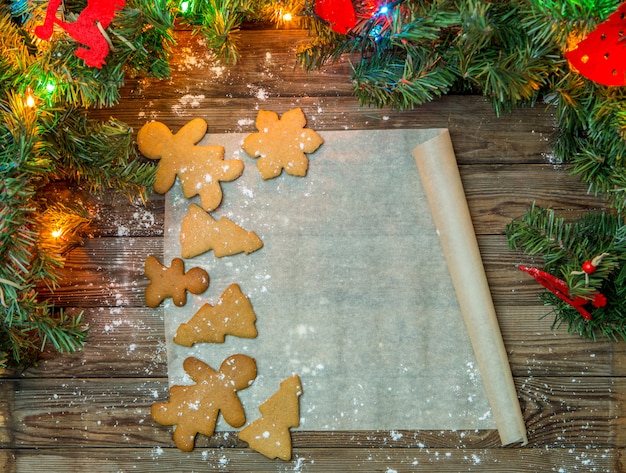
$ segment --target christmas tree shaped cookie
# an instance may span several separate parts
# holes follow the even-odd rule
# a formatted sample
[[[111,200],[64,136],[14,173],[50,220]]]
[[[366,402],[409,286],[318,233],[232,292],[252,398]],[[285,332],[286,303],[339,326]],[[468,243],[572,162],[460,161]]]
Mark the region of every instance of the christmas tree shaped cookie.
[[[211,250],[213,250],[215,256],[219,258],[244,252],[248,254],[257,250],[263,246],[263,242],[254,232],[245,230],[226,217],[216,220],[196,204],[191,204],[186,215],[182,219],[180,238],[181,246],[181,254],[183,258],[191,258]]]
[[[279,390],[262,404],[259,409],[262,416],[247,426],[239,432],[239,438],[248,443],[251,448],[272,459],[277,458],[288,461],[291,457],[291,436],[290,427],[298,427],[300,419],[299,398],[302,393],[301,381],[296,374],[281,382]]]
[[[224,292],[214,307],[205,303],[188,322],[180,325],[175,335],[174,342],[180,345],[190,347],[199,342],[212,343],[223,343],[226,335],[231,335],[244,338],[254,338],[258,335],[255,325],[256,317],[250,301],[242,292],[238,284],[231,284]]]
[[[194,357],[186,358],[183,364],[184,369],[196,384],[187,386],[178,385],[170,387],[170,401],[156,403],[151,406],[151,415],[156,422],[162,425],[176,425],[173,436],[176,446],[183,451],[192,451],[197,433],[209,436],[213,435],[218,415],[221,412],[225,421],[234,427],[241,427],[245,422],[245,411],[236,392],[248,387],[256,377],[256,361],[245,355],[239,354],[231,356],[224,360],[218,371]]]
[[[197,118],[184,125],[176,134],[172,134],[168,127],[164,124],[159,122],[151,122],[144,125],[138,133],[137,140],[138,147],[142,154],[148,158],[159,161],[154,189],[158,193],[164,194],[171,188],[178,176],[184,196],[188,199],[199,194],[202,207],[207,211],[211,211],[218,207],[222,200],[222,191],[220,181],[231,181],[241,176],[245,164],[240,160],[224,160],[224,148],[220,146],[198,146],[197,143],[205,136],[207,129],[207,124],[203,119]]]
[[[297,108],[284,113],[280,120],[276,113],[271,111],[259,110],[255,124],[258,131],[245,138],[242,147],[251,157],[258,157],[257,166],[263,179],[270,179],[280,175],[283,169],[289,174],[296,176],[305,176],[308,169],[308,159],[305,153],[312,153],[323,143],[323,139],[312,129],[304,128],[306,124],[306,119],[301,109]]]

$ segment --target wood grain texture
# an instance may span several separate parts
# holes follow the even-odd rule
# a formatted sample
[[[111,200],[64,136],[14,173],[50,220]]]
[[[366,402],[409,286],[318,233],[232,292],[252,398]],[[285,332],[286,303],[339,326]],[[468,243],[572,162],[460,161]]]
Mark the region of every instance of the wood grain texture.
[[[106,120],[111,116],[124,121],[136,131],[149,120],[161,120],[175,131],[191,119],[202,116],[209,124],[209,133],[253,132],[257,110],[264,108],[280,112],[301,106],[311,127],[318,131],[337,130],[449,127],[528,432],[529,445],[502,448],[496,431],[294,432],[294,459],[290,462],[273,462],[252,451],[232,433],[199,438],[195,451],[186,454],[173,447],[170,428],[154,424],[148,412],[153,402],[167,398],[167,358],[165,348],[163,310],[146,308],[142,295],[148,281],[143,274],[143,263],[149,255],[163,256],[164,198],[155,194],[145,204],[110,193],[94,197],[64,184],[51,185],[49,195],[62,200],[80,199],[89,208],[93,221],[83,245],[69,253],[61,285],[53,294],[42,289],[41,294],[71,313],[82,312],[91,332],[85,349],[74,355],[45,352],[38,364],[22,372],[6,370],[0,374],[0,472],[27,473],[41,470],[68,473],[229,471],[234,472],[459,472],[625,472],[626,344],[602,340],[594,342],[569,335],[564,327],[552,327],[553,315],[538,299],[541,289],[529,276],[517,270],[517,264],[541,264],[508,248],[504,230],[511,219],[519,217],[533,201],[556,209],[565,216],[575,216],[589,209],[605,209],[602,199],[587,194],[586,187],[552,156],[551,143],[555,130],[552,112],[541,104],[497,117],[485,98],[472,96],[448,96],[406,112],[360,106],[351,94],[348,58],[310,74],[296,66],[293,54],[296,43],[306,40],[306,32],[256,29],[242,32],[242,62],[233,66],[219,66],[198,38],[180,30],[171,80],[127,79],[119,106],[91,112],[94,118]]]
[[[14,436],[9,444],[15,447],[78,446],[115,447],[123,440],[127,445],[140,446],[160,445],[166,448],[171,442],[171,429],[157,424],[150,418],[150,407],[154,402],[168,399],[166,378],[83,378],[49,379],[33,378],[14,380],[4,380],[2,384],[12,385],[16,394],[12,408],[11,419]],[[622,378],[585,376],[576,378],[546,377],[517,378],[516,383],[526,417],[530,446],[559,445],[585,446],[596,448],[619,448],[616,442],[624,439],[614,435],[624,415],[623,393],[626,383]],[[407,431],[378,432],[355,431],[344,434],[343,439],[353,446],[372,449],[385,443],[397,447],[414,447],[433,442],[433,432]],[[447,446],[460,446],[464,448],[499,447],[498,435],[490,435],[487,443],[483,432],[467,431],[448,431],[443,438],[437,439],[433,446],[447,442]],[[304,445],[322,448],[328,444],[329,436],[323,433],[296,432],[293,436],[294,446]],[[223,445],[224,434],[217,434],[210,438],[199,436],[195,444],[199,448]],[[229,445],[242,446],[233,434],[227,437]],[[331,435],[336,446],[342,436]]]
[[[226,448],[206,449],[185,454],[166,448],[135,448],[129,447],[114,450],[87,448],[49,449],[30,452],[19,449],[4,452],[0,451],[0,466],[5,465],[4,472],[35,471],[44,463],[49,473],[65,473],[69,471],[93,471],[155,473],[206,471],[225,471],[235,473],[269,473],[290,471],[319,473],[338,472],[377,473],[412,473],[418,471],[446,473],[470,472],[481,473],[529,473],[559,471],[589,471],[607,473],[623,471],[624,450],[620,449],[569,449],[553,448],[525,450],[519,449],[478,449],[470,452],[453,448],[383,448],[367,449],[332,447],[322,449],[312,448],[295,448],[293,461],[286,463],[278,463],[247,450]]]

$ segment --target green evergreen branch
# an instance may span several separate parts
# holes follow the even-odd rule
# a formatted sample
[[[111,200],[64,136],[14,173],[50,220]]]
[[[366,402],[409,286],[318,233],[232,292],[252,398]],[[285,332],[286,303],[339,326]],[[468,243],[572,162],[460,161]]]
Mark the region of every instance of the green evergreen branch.
[[[1,305],[6,307],[7,305],[5,297],[5,293],[3,287],[4,286],[8,286],[18,290],[22,290],[22,286],[12,281],[2,278],[0,278],[0,301]]]
[[[564,218],[556,216],[554,211],[537,207],[533,205],[526,214],[507,225],[507,235],[510,247],[533,257],[540,257],[544,271],[566,282],[571,298],[581,297],[591,301],[598,292],[607,298],[607,304],[601,307],[588,306],[592,315],[591,321],[584,319],[574,307],[547,290],[541,294],[541,299],[553,308],[554,319],[553,328],[563,323],[567,324],[569,332],[595,340],[598,335],[614,340],[626,339],[626,315],[623,305],[626,288],[626,223],[620,214],[588,213],[571,222],[566,222]],[[601,255],[600,262],[592,273],[586,275],[582,269],[584,263]]]
[[[352,71],[353,90],[361,104],[407,109],[451,92],[479,93],[490,99],[497,115],[511,111],[518,107],[544,102],[554,110],[558,132],[554,142],[555,159],[572,165],[573,173],[586,183],[593,194],[605,196],[609,204],[622,211],[626,206],[626,172],[624,162],[626,142],[626,87],[608,87],[593,83],[570,69],[563,53],[610,15],[621,4],[620,0],[523,0],[492,1],[464,0],[460,2],[406,0],[393,3],[392,11],[384,15],[375,14],[361,20],[346,36],[320,30],[308,45],[301,46],[296,53],[300,64],[311,71],[343,55],[358,56]]]
[[[259,7],[255,10],[259,13],[266,2],[261,1],[257,3],[250,0],[209,0],[200,2],[190,2],[189,10],[183,13],[182,18],[184,22],[194,26],[194,33],[201,33],[206,42],[208,48],[214,51],[217,57],[226,63],[235,63],[239,57],[239,31],[244,20],[253,16],[254,7]]]
[[[81,240],[83,228],[89,220],[83,207],[50,201],[42,192],[48,183],[62,179],[77,182],[94,192],[110,189],[145,198],[154,180],[155,166],[141,160],[135,149],[130,128],[114,119],[106,123],[90,120],[85,112],[86,107],[111,105],[119,101],[119,90],[126,74],[164,77],[169,74],[169,49],[173,41],[173,18],[168,1],[127,0],[127,8],[117,14],[107,33],[113,46],[102,69],[89,68],[74,55],[77,43],[59,30],[51,41],[34,41],[31,30],[41,20],[45,7],[44,0],[34,0],[17,8],[10,8],[9,2],[0,2],[0,49],[5,52],[0,58],[0,255],[4,263],[0,268],[0,367],[12,364],[27,366],[35,361],[46,345],[60,352],[74,352],[82,347],[87,333],[82,316],[70,316],[39,299],[38,288],[46,285],[53,291],[59,281],[59,268],[64,266],[66,253]],[[65,13],[70,20],[85,6],[83,2],[67,2]],[[34,93],[34,104],[28,104],[24,98],[28,88]],[[64,230],[61,234],[51,234],[56,228]]]
[[[108,107],[120,102],[119,90],[124,84],[125,75],[135,76],[142,75],[163,78],[169,75],[169,61],[171,57],[171,47],[174,42],[173,31],[174,16],[167,0],[129,0],[126,7],[116,15],[110,26],[108,35],[113,46],[102,69],[85,67],[83,60],[75,56],[74,52],[78,46],[77,42],[63,32],[55,33],[54,41],[41,41],[37,43],[37,54],[31,58],[24,71],[25,77],[41,79],[30,85],[40,97],[47,97],[50,103],[67,103],[76,107]],[[23,27],[29,31],[42,22],[45,4],[40,0],[35,0],[30,17]],[[76,14],[69,11],[72,6],[68,6],[66,13],[71,22]],[[54,84],[54,92],[48,92],[44,89],[50,84]],[[75,5],[78,13],[85,5]]]

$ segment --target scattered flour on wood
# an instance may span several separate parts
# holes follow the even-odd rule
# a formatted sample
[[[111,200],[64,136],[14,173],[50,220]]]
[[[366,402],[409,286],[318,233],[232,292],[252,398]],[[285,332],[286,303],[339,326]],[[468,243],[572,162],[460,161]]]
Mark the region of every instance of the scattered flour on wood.
[[[247,87],[250,91],[251,95],[257,98],[258,100],[263,101],[267,100],[269,97],[269,93],[263,88],[256,86],[252,84],[248,84]]]
[[[219,62],[214,53],[207,49],[205,50],[205,54],[198,54],[198,51],[188,47],[181,48],[181,54],[178,56],[180,60],[178,64],[178,71],[187,72],[196,69],[201,69],[205,72],[209,72],[209,78],[218,78],[222,77],[227,67],[218,65]]]
[[[172,105],[172,111],[179,116],[186,115],[189,109],[198,108],[201,106],[202,102],[206,97],[202,94],[199,95],[185,94],[179,100],[177,104]]]
[[[244,119],[239,119],[237,123],[237,131],[241,132],[244,131],[249,131],[250,128],[254,125],[255,121],[253,118],[242,118]]]
[[[152,106],[154,105],[152,101],[148,101],[140,110],[138,113],[138,118],[147,121],[158,120],[159,114],[157,110]]]

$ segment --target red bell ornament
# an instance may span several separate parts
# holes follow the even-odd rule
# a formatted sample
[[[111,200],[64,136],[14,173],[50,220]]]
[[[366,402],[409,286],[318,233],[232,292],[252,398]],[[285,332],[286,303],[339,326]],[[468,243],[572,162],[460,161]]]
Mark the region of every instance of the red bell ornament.
[[[600,84],[610,86],[626,86],[626,1],[612,14],[573,49],[565,53],[571,67],[585,77]]]

